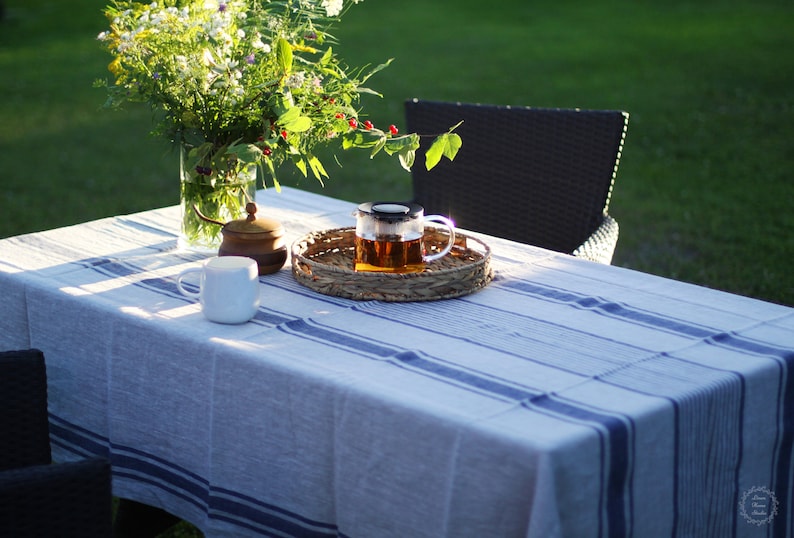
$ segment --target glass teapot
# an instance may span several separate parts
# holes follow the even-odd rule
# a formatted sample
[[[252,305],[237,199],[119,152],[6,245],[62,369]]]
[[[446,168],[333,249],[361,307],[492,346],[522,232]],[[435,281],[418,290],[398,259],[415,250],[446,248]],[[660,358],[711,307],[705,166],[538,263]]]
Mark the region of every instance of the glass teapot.
[[[359,271],[370,271],[399,273],[420,272],[424,270],[426,264],[447,255],[454,245],[455,235],[454,223],[446,217],[439,215],[424,216],[424,209],[421,205],[410,202],[367,202],[359,205],[354,214],[357,218],[356,229],[354,270]],[[445,247],[436,254],[426,255],[423,239],[425,222],[438,222],[448,229],[449,239]]]

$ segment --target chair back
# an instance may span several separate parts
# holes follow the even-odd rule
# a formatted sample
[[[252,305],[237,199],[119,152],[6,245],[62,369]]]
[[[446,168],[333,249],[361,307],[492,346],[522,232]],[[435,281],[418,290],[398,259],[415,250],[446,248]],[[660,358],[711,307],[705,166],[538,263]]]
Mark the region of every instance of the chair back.
[[[98,538],[113,538],[111,472],[109,460],[102,458],[88,458],[73,462],[31,466],[0,472],[0,536],[19,537]]]
[[[424,167],[424,154],[433,137],[423,137],[412,172],[414,200],[424,206],[427,214],[439,213],[449,216],[459,227],[571,254],[598,228],[606,215],[628,124],[628,113],[622,111],[536,108],[426,101],[414,99],[405,103],[407,126],[410,132],[437,135],[463,119],[456,131],[464,142],[454,162],[444,159],[430,172]]]
[[[52,464],[49,431],[47,378],[44,353],[36,349],[0,352],[0,536],[56,536],[66,538],[112,538],[112,508],[111,467],[107,458],[92,458]]]
[[[38,350],[0,351],[0,470],[13,469],[27,466],[49,464],[51,460],[51,452],[49,436],[47,398],[47,383],[44,354]]]

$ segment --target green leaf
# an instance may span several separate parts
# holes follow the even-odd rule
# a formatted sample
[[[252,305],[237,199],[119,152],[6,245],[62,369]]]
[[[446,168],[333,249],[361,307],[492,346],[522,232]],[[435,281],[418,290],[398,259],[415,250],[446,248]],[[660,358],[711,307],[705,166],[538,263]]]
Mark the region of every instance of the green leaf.
[[[332,47],[328,47],[328,48],[323,55],[319,62],[322,65],[328,64],[332,59],[333,57]]]
[[[377,73],[384,69],[390,65],[394,59],[392,58],[387,61],[377,66],[370,71],[362,78],[360,82],[363,83],[367,81],[371,77]]]
[[[365,131],[358,130],[345,133],[342,138],[343,145],[343,149],[358,148],[370,148],[377,144],[379,138],[368,133]]]
[[[310,118],[302,115],[300,108],[296,107],[291,107],[278,118],[278,124],[287,130],[295,133],[308,131],[312,126],[312,122]]]
[[[285,75],[289,75],[291,73],[293,61],[293,55],[292,48],[288,41],[283,38],[279,38],[275,44],[277,61],[282,70]]]
[[[377,139],[370,154],[370,158],[374,158],[374,156],[378,153],[385,147],[387,140],[385,134]]]
[[[285,128],[289,131],[296,133],[304,132],[310,130],[312,126],[312,122],[310,118],[306,116],[299,116],[287,124],[283,124]]]
[[[455,157],[462,144],[460,136],[455,133],[448,132],[439,136],[435,139],[426,153],[426,157],[425,162],[427,171],[433,169],[440,161],[442,156],[448,158],[451,162]]]
[[[405,170],[410,171],[415,161],[415,150],[406,147],[398,153],[398,158],[401,165]]]
[[[307,177],[308,170],[307,169],[307,165],[304,159],[300,158],[293,158],[293,162],[295,165],[301,172],[304,177]]]
[[[368,94],[376,96],[382,98],[383,96],[382,94],[376,91],[366,87],[360,86],[357,89],[360,94]]]
[[[321,186],[324,186],[324,181],[323,183],[322,177],[328,178],[329,176],[326,171],[320,160],[315,156],[311,155],[308,157],[308,161],[314,176],[320,182]]]
[[[271,176],[275,188],[277,192],[281,192],[280,184],[277,178],[276,171],[273,161],[270,159],[265,159],[264,162],[260,161],[260,169],[264,169],[266,167]]]
[[[226,153],[235,155],[239,161],[246,163],[251,163],[256,162],[262,157],[262,152],[258,147],[253,144],[236,144],[229,146]]]
[[[384,150],[390,155],[408,150],[415,150],[419,148],[419,135],[413,133],[413,134],[396,137],[388,138]]]

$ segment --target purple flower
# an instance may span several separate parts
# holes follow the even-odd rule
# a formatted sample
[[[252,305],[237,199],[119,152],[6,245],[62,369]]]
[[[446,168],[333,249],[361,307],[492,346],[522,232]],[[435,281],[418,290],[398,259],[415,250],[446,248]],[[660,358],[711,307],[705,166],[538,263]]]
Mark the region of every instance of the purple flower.
[[[255,63],[255,56],[253,52],[247,56],[246,57],[245,59],[248,64],[251,65]]]
[[[159,80],[160,78],[160,74],[159,72],[155,72],[153,73],[153,77],[155,80]]]
[[[219,12],[225,12],[227,8],[227,4],[225,3],[220,3],[218,8]]]

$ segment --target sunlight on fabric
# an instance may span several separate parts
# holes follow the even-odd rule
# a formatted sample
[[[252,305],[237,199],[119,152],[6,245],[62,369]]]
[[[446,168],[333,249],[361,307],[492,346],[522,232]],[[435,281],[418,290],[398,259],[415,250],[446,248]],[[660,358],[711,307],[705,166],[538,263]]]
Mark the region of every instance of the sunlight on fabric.
[[[240,350],[253,351],[259,351],[281,347],[281,344],[263,344],[261,341],[256,343],[248,342],[238,339],[231,339],[219,337],[213,337],[209,340],[223,345]]]
[[[188,316],[200,314],[200,305],[197,303],[192,303],[190,304],[182,305],[175,308],[170,308],[166,310],[162,310],[158,312],[158,315],[171,319],[176,319]]]
[[[82,296],[91,295],[91,292],[85,290],[81,288],[72,286],[68,286],[60,288],[60,292],[61,291],[69,295],[76,296]]]
[[[139,318],[150,319],[153,317],[151,313],[139,307],[123,306],[119,309],[122,313],[129,314],[135,316]]]
[[[130,282],[129,278],[118,277],[91,283],[83,284],[78,287],[72,286],[67,286],[60,289],[68,294],[78,296],[99,294],[129,286]]]

